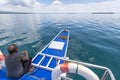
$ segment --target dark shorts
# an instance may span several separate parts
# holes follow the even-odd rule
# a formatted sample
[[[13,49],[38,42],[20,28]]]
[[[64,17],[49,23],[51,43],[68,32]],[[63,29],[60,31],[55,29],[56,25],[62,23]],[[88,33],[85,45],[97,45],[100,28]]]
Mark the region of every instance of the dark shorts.
[[[25,73],[29,72],[28,71],[31,67],[31,63],[32,59],[30,57],[30,59],[25,61],[21,61],[23,66],[24,72]]]

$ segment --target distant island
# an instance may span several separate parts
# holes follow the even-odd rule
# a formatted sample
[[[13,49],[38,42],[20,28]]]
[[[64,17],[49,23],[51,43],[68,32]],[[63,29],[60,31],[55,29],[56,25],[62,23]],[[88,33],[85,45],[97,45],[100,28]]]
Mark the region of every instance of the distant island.
[[[113,12],[92,12],[92,14],[116,14]]]
[[[14,12],[10,11],[12,12],[8,11],[0,11],[0,14],[85,14],[83,13],[63,13],[65,12],[61,13],[50,13],[38,12]]]
[[[0,14],[35,14],[35,13],[23,12],[16,12],[4,11],[0,11]]]
[[[64,13],[50,13],[38,12],[18,12],[6,11],[0,11],[0,14],[115,14],[115,12],[93,12],[89,13],[91,12],[85,13],[80,13],[78,12],[79,13],[75,12],[77,13],[72,12],[66,13],[62,12]],[[120,14],[119,11],[118,14]]]

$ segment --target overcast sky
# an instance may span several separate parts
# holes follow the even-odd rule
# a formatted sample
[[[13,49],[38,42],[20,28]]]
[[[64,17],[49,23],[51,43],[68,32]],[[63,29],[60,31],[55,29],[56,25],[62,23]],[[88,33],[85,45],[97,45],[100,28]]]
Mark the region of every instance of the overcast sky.
[[[120,10],[120,0],[0,0],[0,11],[11,11],[26,12],[34,12],[49,13],[70,13],[68,12],[76,13],[83,12],[81,13],[88,12],[109,12],[107,11],[112,12],[119,12]]]

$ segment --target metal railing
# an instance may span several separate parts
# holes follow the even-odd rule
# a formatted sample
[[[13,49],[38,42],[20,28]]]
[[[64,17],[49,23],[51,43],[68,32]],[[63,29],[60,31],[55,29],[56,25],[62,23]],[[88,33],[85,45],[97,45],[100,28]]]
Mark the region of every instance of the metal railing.
[[[115,78],[112,72],[109,68],[102,66],[92,64],[79,61],[71,60],[67,59],[69,58],[59,57],[55,56],[41,53],[38,55],[41,55],[45,57],[46,56],[47,57],[54,58],[57,60],[55,61],[59,63],[55,63],[59,65],[60,63],[60,61],[71,62],[71,63],[75,63],[79,65],[80,64],[84,66],[98,69],[103,70],[104,70],[104,72],[101,78],[99,79],[102,80],[106,80],[107,76],[111,76],[110,77],[111,80],[115,80]],[[37,67],[44,68],[52,71],[53,70],[55,69],[53,68],[52,68],[41,66],[37,64],[32,63],[32,65],[33,65]],[[47,63],[50,64],[50,63],[51,62]],[[41,60],[40,62],[42,62]],[[56,64],[56,66],[57,66],[57,65]]]

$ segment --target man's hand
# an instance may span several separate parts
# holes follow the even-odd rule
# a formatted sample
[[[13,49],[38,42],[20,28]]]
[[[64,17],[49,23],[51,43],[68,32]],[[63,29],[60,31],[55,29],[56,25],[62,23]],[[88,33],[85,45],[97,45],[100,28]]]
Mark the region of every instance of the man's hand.
[[[25,61],[28,60],[29,60],[28,52],[26,51],[22,51],[22,53],[20,55],[21,60]]]

